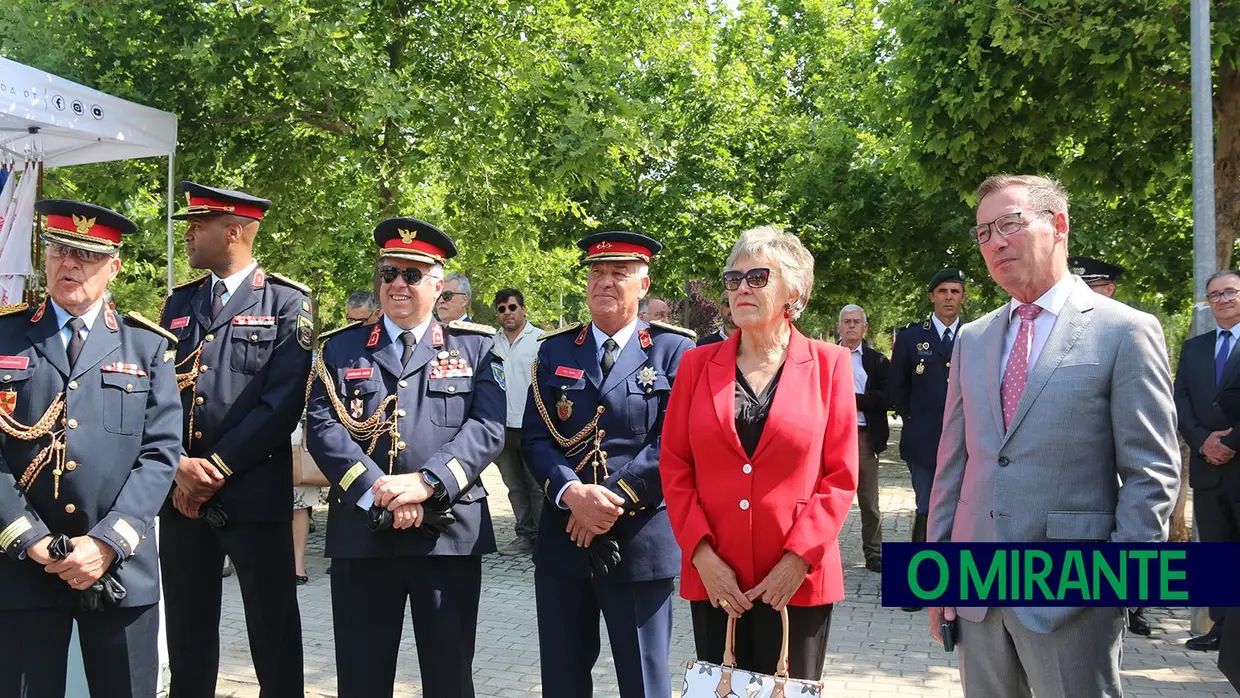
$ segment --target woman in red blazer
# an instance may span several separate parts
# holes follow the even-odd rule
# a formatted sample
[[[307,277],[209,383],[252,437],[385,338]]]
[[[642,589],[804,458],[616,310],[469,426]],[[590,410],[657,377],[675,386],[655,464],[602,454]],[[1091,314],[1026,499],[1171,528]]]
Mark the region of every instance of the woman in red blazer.
[[[723,280],[738,331],[723,342],[694,349],[684,355],[664,419],[659,470],[672,527],[683,554],[681,593],[691,604],[697,656],[704,661],[721,663],[728,617],[737,618],[736,655],[738,668],[774,674],[783,630],[779,611],[788,606],[790,625],[790,677],[819,680],[823,668],[832,604],[844,598],[843,577],[837,539],[856,492],[858,461],[855,397],[849,352],[840,347],[807,338],[792,325],[807,301],[812,287],[813,258],[796,237],[769,226],[744,232],[730,255]]]

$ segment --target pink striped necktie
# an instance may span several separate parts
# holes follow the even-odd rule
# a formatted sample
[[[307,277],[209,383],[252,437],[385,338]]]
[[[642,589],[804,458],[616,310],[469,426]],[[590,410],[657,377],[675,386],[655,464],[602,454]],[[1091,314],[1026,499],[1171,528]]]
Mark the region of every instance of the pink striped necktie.
[[[1034,327],[1034,320],[1042,311],[1042,307],[1032,304],[1022,304],[1016,309],[1020,319],[1020,326],[1003,375],[1001,387],[1001,401],[1003,413],[1003,420],[1005,429],[1010,425],[1027,383],[1029,366],[1029,356]]]

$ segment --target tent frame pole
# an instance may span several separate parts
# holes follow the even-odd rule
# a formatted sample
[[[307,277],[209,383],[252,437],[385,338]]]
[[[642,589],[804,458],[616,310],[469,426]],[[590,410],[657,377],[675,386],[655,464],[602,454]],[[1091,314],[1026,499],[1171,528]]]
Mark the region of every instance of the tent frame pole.
[[[173,212],[173,203],[175,156],[175,150],[168,155],[166,211],[166,239],[167,255],[166,259],[167,273],[167,294],[171,294],[174,283],[174,243],[172,218]]]

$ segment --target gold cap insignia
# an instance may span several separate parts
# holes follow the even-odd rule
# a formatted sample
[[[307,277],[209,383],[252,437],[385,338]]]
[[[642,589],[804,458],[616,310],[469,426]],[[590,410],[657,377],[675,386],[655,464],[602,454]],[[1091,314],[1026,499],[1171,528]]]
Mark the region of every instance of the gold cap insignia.
[[[613,248],[613,244],[607,241],[601,241],[596,246],[597,249],[602,250]]]
[[[88,235],[90,230],[95,224],[97,218],[87,218],[76,215],[72,215],[72,219],[76,228],[76,232],[80,235]]]
[[[411,231],[404,229],[398,229],[398,233],[402,240],[405,244],[409,244],[416,238],[417,234],[416,229],[415,231]]]

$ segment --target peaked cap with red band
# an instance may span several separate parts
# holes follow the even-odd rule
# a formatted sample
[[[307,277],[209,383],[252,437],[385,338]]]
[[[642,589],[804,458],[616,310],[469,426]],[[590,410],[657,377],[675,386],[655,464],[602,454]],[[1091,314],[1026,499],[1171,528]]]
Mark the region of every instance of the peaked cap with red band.
[[[636,233],[621,231],[612,231],[594,234],[580,239],[577,244],[585,253],[582,264],[617,261],[637,261],[649,264],[654,256],[660,252],[663,247],[661,243],[647,236]]]
[[[441,264],[457,255],[458,250],[452,239],[445,233],[433,225],[414,218],[393,218],[382,222],[374,229],[374,238],[381,257],[389,257],[434,264]]]
[[[36,201],[35,210],[47,218],[41,234],[45,241],[87,251],[105,253],[116,253],[122,247],[122,236],[136,232],[138,227],[133,221],[112,210],[84,202],[58,199]]]
[[[171,217],[175,219],[182,220],[196,217],[229,214],[260,220],[271,205],[271,201],[236,191],[209,187],[188,181],[182,181],[179,188],[187,201],[187,209]]]

